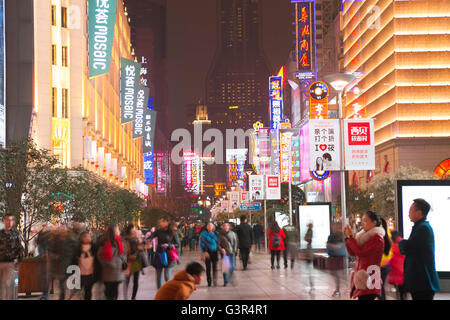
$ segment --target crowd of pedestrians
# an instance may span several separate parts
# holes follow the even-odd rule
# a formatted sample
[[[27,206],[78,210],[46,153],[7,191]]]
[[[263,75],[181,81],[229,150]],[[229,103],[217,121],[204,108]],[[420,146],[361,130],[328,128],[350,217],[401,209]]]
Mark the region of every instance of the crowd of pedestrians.
[[[196,285],[200,284],[205,272],[208,287],[219,285],[219,271],[223,276],[223,286],[235,285],[236,260],[240,258],[243,272],[247,270],[251,260],[251,250],[261,251],[261,241],[267,236],[272,271],[281,268],[281,257],[283,257],[284,269],[294,268],[299,252],[300,233],[296,226],[289,224],[281,228],[275,220],[269,225],[266,236],[262,224],[249,225],[246,217],[242,216],[239,226],[226,222],[220,225],[210,222],[206,224],[181,223],[164,216],[158,220],[157,225],[144,234],[132,223],[121,231],[118,225],[111,225],[102,230],[85,230],[82,224],[74,223],[71,227],[63,226],[46,227],[41,230],[36,240],[36,253],[44,262],[41,275],[42,301],[47,299],[55,281],[59,284],[59,300],[70,299],[77,293],[83,293],[83,299],[92,300],[94,284],[100,283],[101,293],[97,292],[96,297],[116,301],[119,297],[119,286],[123,287],[123,300],[130,299],[129,288],[132,283],[131,299],[135,300],[138,295],[141,276],[150,265],[155,269],[155,283],[158,290],[155,299],[187,299],[195,290]],[[354,230],[349,224],[342,230],[340,223],[333,224],[326,244],[328,256],[328,269],[334,280],[336,286],[333,296],[341,296],[341,273],[344,268],[346,259],[353,256],[355,262],[350,279],[350,298],[364,300],[386,299],[385,283],[389,283],[396,288],[397,299],[404,300],[409,292],[413,300],[431,300],[440,287],[435,265],[434,238],[433,230],[426,219],[431,207],[424,199],[415,199],[410,208],[409,216],[414,225],[408,240],[402,239],[398,231],[390,230],[386,221],[375,212],[369,211],[364,214],[361,221],[361,230]],[[15,227],[16,222],[14,216],[5,216],[3,220],[5,228],[0,231],[0,279],[1,299],[11,299],[13,273],[23,256],[19,233]],[[309,267],[313,267],[314,255],[312,246],[314,235],[313,223],[308,223],[306,232],[302,237],[306,244],[303,255]],[[192,262],[172,277],[172,271],[187,248],[200,251],[199,262]],[[71,274],[67,272],[69,266],[78,266],[80,276],[80,287],[73,289],[66,285]],[[313,278],[310,273],[310,289],[314,289]]]

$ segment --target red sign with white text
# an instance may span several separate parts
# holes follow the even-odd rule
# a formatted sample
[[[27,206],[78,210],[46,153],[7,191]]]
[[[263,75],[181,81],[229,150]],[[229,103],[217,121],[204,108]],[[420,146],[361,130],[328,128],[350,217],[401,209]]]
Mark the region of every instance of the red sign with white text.
[[[353,145],[357,146],[358,145],[371,145],[370,124],[369,122],[349,122],[348,125],[348,144],[352,146]]]

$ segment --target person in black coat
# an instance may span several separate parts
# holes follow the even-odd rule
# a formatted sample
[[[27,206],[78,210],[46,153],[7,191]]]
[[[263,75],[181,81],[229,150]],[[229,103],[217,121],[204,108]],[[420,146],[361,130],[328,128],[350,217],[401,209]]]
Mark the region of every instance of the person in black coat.
[[[257,249],[260,253],[261,249],[261,239],[263,239],[264,235],[264,231],[262,226],[260,223],[256,223],[253,227],[253,234],[255,247],[256,251]]]
[[[404,284],[406,291],[410,292],[413,300],[433,300],[434,294],[440,291],[440,285],[438,276],[435,265],[435,243],[433,230],[429,223],[426,219],[431,206],[423,199],[414,199],[409,211],[409,218],[414,224],[412,231],[408,240],[403,240],[399,242],[400,253],[406,256],[404,264]]]
[[[247,217],[242,215],[241,219],[241,223],[237,228],[237,233],[239,241],[239,243],[240,255],[242,260],[243,266],[243,270],[246,270],[247,268],[251,246],[253,243],[253,234],[252,229],[248,223],[247,222]]]

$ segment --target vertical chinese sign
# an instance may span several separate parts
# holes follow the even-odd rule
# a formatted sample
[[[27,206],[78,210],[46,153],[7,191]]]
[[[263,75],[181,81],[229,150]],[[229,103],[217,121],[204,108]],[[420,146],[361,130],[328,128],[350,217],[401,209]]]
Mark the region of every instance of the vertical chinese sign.
[[[137,96],[135,110],[133,125],[132,124],[133,139],[135,139],[143,137],[145,133],[144,130],[144,121],[145,111],[149,95],[149,89],[143,86],[139,86],[137,92]]]
[[[149,153],[153,153],[153,149],[155,133],[156,123],[157,112],[149,109],[145,107],[144,116],[144,131],[143,144],[143,148],[142,152],[145,154]]]
[[[310,101],[310,119],[328,119],[328,99],[329,91],[328,86],[323,82],[319,81],[314,83],[309,87]]]
[[[309,126],[310,148],[310,171],[341,171],[340,162],[340,153],[339,144],[340,138],[340,128],[338,119],[330,119],[328,120],[310,120]]]
[[[191,192],[193,184],[193,162],[195,155],[195,153],[191,152],[185,152],[184,155],[184,167],[185,185],[185,189],[187,192]]]
[[[88,4],[89,16],[89,78],[97,77],[98,76],[109,73],[110,70],[111,56],[116,19],[117,7],[117,0],[89,0]]]
[[[315,0],[291,0],[291,3],[296,3],[296,33],[297,37],[296,42],[296,51],[299,73],[304,74],[303,78],[312,78],[317,73],[315,59],[316,50],[315,48],[316,44],[315,37],[316,39],[315,28]]]
[[[0,0],[0,146],[6,147],[6,114],[5,91],[6,86],[5,77],[5,54],[6,56],[5,47],[5,5],[4,0]]]
[[[137,94],[139,90],[140,71],[141,67],[139,63],[123,58],[121,58],[121,123],[124,124],[131,122],[135,120],[137,99]]]
[[[269,88],[270,110],[270,129],[274,130],[278,129],[278,126],[281,121],[283,113],[283,77],[279,76],[273,76],[269,78]]]
[[[345,153],[346,157],[345,162],[345,166],[346,170],[375,170],[375,155],[374,132],[374,122],[373,118],[368,120],[344,120]]]

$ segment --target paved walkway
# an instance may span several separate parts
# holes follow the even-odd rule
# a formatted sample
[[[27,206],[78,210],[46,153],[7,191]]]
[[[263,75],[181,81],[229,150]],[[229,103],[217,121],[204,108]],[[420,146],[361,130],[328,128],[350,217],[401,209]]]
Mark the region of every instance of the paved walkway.
[[[191,300],[349,300],[348,276],[341,272],[341,297],[332,297],[335,287],[334,279],[330,273],[324,271],[311,268],[305,261],[297,260],[293,270],[283,268],[283,259],[281,258],[281,269],[270,270],[270,255],[263,253],[252,253],[251,260],[247,270],[243,272],[241,262],[237,260],[237,270],[235,274],[235,286],[230,284],[223,288],[223,277],[219,270],[218,287],[208,287],[205,276],[202,284],[198,286],[197,291],[191,296]],[[156,293],[155,269],[150,267],[145,270],[145,275],[141,275],[137,300],[153,300]],[[181,258],[181,264],[174,267],[172,275],[181,270],[191,261],[200,261],[200,255],[198,251],[193,252],[185,251]],[[93,299],[101,299],[103,290],[102,285],[95,285],[93,291]],[[387,300],[395,299],[395,294],[391,285],[386,284]],[[436,294],[436,300],[450,300],[450,294],[444,293]],[[124,300],[122,284],[119,289],[119,300]],[[129,287],[129,296],[131,296],[132,288],[132,278]],[[50,299],[56,299],[58,295],[54,294]],[[80,296],[76,295],[72,298],[78,300]],[[315,289],[311,290],[311,280]],[[218,267],[220,271],[220,261]]]

